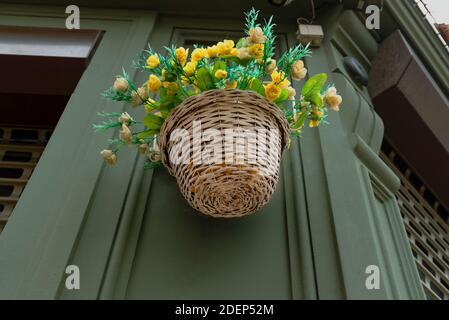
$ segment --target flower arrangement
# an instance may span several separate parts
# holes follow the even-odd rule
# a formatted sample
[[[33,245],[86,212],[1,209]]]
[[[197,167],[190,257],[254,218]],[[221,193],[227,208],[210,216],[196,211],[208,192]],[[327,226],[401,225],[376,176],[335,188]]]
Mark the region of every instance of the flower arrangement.
[[[148,80],[140,86],[134,84],[125,70],[116,79],[112,87],[102,93],[105,98],[115,101],[125,101],[133,107],[143,106],[146,111],[145,117],[139,121],[134,119],[127,113],[100,113],[99,116],[106,118],[104,122],[93,127],[98,131],[121,127],[118,138],[110,140],[111,149],[101,151],[101,155],[108,164],[112,165],[117,162],[117,153],[123,145],[136,145],[141,154],[146,155],[148,160],[146,166],[150,168],[160,164],[161,160],[157,142],[161,127],[172,111],[186,99],[212,89],[237,89],[254,91],[276,105],[282,112],[289,123],[292,135],[299,135],[305,123],[310,127],[316,127],[325,121],[328,109],[338,111],[342,100],[335,87],[330,85],[326,86],[327,75],[323,73],[312,76],[305,83],[299,96],[289,80],[300,81],[306,78],[307,72],[303,60],[312,54],[308,46],[298,45],[284,53],[277,61],[273,58],[275,41],[272,18],[265,20],[263,25],[257,23],[258,11],[253,9],[245,13],[246,19],[245,35],[236,43],[228,38],[209,47],[195,46],[192,51],[182,47],[166,47],[167,55],[162,55],[153,51],[150,47],[142,52],[133,63],[134,67],[143,72],[148,73]],[[135,132],[134,125],[143,123],[145,127],[144,131]]]

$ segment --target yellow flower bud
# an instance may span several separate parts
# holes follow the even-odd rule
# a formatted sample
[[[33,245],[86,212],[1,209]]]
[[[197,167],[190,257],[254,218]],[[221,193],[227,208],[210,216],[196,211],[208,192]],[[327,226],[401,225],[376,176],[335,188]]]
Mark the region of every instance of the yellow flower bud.
[[[311,120],[309,123],[309,127],[311,128],[318,127],[319,123],[319,121],[315,120]]]
[[[291,73],[292,79],[296,80],[300,80],[305,78],[307,74],[307,70],[308,69],[304,68],[304,64],[303,61],[299,60],[292,65]]]
[[[208,53],[207,49],[203,48],[197,48],[193,50],[191,56],[191,60],[194,62],[198,62],[204,58],[206,58],[208,57]]]
[[[132,142],[132,133],[131,131],[126,124],[123,123],[122,125],[122,129],[119,134],[119,139],[128,144],[131,144]]]
[[[134,108],[135,107],[144,103],[148,98],[148,90],[146,86],[144,86],[139,88],[138,87],[137,92],[135,91],[134,90],[131,94],[131,104]]]
[[[105,162],[109,165],[115,165],[117,162],[117,158],[115,153],[111,150],[109,150],[105,149],[100,152],[100,154],[103,158]]]
[[[160,62],[158,57],[155,53],[154,55],[149,56],[146,61],[147,66],[149,69],[153,69],[159,66]]]
[[[231,82],[228,79],[226,82],[226,88],[229,89],[235,89],[237,87],[238,83],[236,80],[235,80]]]
[[[220,56],[227,56],[231,54],[232,49],[233,49],[235,44],[234,43],[232,40],[224,40],[223,42],[219,42],[217,45],[217,49],[219,57]]]
[[[177,83],[175,82],[169,82],[165,81],[162,83],[163,87],[167,89],[167,94],[171,95],[175,95],[177,92],[179,88]]]
[[[127,124],[132,121],[133,121],[132,117],[126,112],[124,112],[124,114],[123,112],[119,118],[118,117],[118,122]]]
[[[188,55],[189,49],[185,49],[184,47],[180,47],[175,50],[176,56],[179,61],[183,67],[185,65]]]
[[[194,72],[195,74],[197,63],[192,61],[190,62],[188,62],[183,69],[187,76],[193,76]]]
[[[294,100],[294,99],[296,95],[296,90],[292,87],[288,87],[287,90],[288,88],[289,98],[290,100]]]
[[[115,90],[118,92],[126,92],[128,89],[128,82],[125,78],[121,77],[120,77],[116,79],[113,85],[114,90]]]
[[[333,95],[325,97],[324,101],[327,106],[334,111],[339,111],[340,105],[342,102],[342,97],[339,95]]]
[[[324,103],[331,109],[335,111],[339,111],[339,108],[342,102],[342,98],[341,96],[337,94],[337,91],[335,87],[330,87],[326,92],[323,98]]]
[[[276,61],[275,59],[271,59],[270,62],[270,64],[265,68],[265,72],[269,74],[272,74],[273,70],[274,71],[276,67]]]
[[[215,77],[218,79],[223,79],[227,78],[228,74],[226,70],[225,70],[220,69],[215,72]]]
[[[254,27],[256,28],[251,28],[249,31],[249,35],[248,39],[251,44],[258,44],[265,43],[266,39],[265,34],[264,36],[263,30],[259,27]]]
[[[150,75],[147,85],[148,86],[148,90],[154,93],[155,93],[159,90],[161,86],[161,82],[159,78],[156,76],[152,74],[153,75]]]
[[[207,49],[207,54],[209,58],[213,58],[217,56],[218,54],[218,50],[217,45],[212,45],[214,46],[209,46]]]
[[[255,44],[254,44],[249,47],[249,51],[251,56],[257,59],[259,59],[263,58],[264,52],[264,44],[261,44],[257,43]]]

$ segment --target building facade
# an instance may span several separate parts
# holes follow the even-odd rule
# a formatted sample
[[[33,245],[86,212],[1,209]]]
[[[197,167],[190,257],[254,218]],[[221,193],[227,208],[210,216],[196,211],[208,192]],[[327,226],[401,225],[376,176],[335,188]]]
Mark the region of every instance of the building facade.
[[[305,62],[311,74],[326,72],[341,92],[344,102],[341,113],[329,115],[330,125],[306,131],[301,139],[294,140],[282,160],[280,181],[273,199],[260,213],[246,218],[229,220],[213,219],[198,215],[183,199],[174,180],[164,169],[144,170],[142,158],[132,151],[123,156],[117,167],[107,169],[97,154],[106,136],[93,133],[97,112],[128,110],[101,99],[100,94],[124,65],[137,83],[145,80],[129,66],[135,55],[149,43],[157,51],[172,44],[189,47],[194,43],[206,44],[226,38],[237,39],[241,36],[243,12],[251,8],[249,3],[231,0],[224,2],[131,0],[124,3],[105,1],[77,1],[80,11],[81,30],[67,30],[65,26],[69,1],[35,0],[0,4],[0,63],[6,69],[0,86],[2,95],[0,157],[0,224],[0,298],[83,299],[449,299],[449,230],[448,221],[449,141],[444,127],[449,117],[449,60],[447,51],[412,1],[386,1],[380,17],[380,29],[369,30],[366,26],[366,16],[357,1],[294,1],[286,7],[275,7],[268,0],[256,5],[263,16],[275,15],[278,47],[284,50],[297,45],[298,18],[312,19],[324,29],[324,41]],[[66,287],[67,266],[79,267],[80,289],[70,290]],[[372,288],[369,283],[374,273],[379,274],[380,286]]]

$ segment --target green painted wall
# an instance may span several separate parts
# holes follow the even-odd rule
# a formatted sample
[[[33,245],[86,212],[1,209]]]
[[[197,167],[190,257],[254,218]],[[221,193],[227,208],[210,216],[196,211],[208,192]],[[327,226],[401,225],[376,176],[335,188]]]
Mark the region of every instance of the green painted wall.
[[[247,218],[225,221],[204,217],[194,212],[181,197],[175,181],[164,169],[143,172],[143,160],[132,151],[122,156],[117,167],[105,168],[97,153],[109,136],[94,134],[90,128],[97,111],[110,110],[119,111],[125,107],[99,99],[99,94],[124,65],[128,65],[136,53],[149,41],[155,49],[187,40],[217,40],[241,31],[241,20],[176,17],[170,17],[159,12],[88,10],[85,27],[105,30],[105,36],[69,103],[58,126],[9,223],[0,237],[0,298],[90,299],[99,298],[131,298],[330,299],[417,299],[423,296],[394,195],[399,181],[377,156],[383,134],[382,122],[373,110],[367,91],[352,80],[342,65],[342,58],[347,55],[355,56],[368,70],[378,44],[355,13],[342,11],[340,7],[331,7],[318,18],[325,28],[326,38],[323,47],[314,51],[313,58],[305,60],[310,73],[328,72],[345,99],[342,113],[330,115],[330,125],[304,131],[303,139],[293,141],[291,149],[283,155],[281,178],[272,201],[258,214]],[[1,6],[0,17],[6,24],[62,27],[65,17],[61,8],[48,8]],[[280,46],[285,49],[296,44],[294,23],[277,18]],[[65,290],[65,267],[70,264],[79,265],[81,272],[81,290]],[[366,290],[366,266],[375,264],[381,268],[381,290]],[[143,82],[141,75],[137,75],[136,82]]]

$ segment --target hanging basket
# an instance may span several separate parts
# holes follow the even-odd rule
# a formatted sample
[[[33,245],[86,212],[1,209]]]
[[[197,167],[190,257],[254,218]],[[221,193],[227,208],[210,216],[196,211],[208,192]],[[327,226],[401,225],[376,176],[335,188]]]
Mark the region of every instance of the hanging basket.
[[[188,98],[171,112],[161,128],[159,140],[159,146],[163,163],[176,179],[183,195],[190,205],[201,213],[215,217],[238,217],[254,213],[268,202],[272,195],[278,180],[280,162],[283,150],[287,147],[289,136],[289,125],[279,108],[255,92],[238,90],[217,90],[208,91]]]

